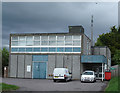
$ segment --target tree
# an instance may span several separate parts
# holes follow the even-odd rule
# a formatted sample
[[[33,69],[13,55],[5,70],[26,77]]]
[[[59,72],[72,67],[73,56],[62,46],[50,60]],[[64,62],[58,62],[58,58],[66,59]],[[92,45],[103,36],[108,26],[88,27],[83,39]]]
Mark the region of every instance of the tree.
[[[115,55],[114,54],[113,59],[116,63],[116,64],[120,64],[120,50],[116,50]]]
[[[96,44],[95,42],[95,46],[108,46],[110,48],[111,52],[112,61],[112,65],[115,65],[116,63],[114,59],[113,58],[116,53],[116,50],[120,50],[120,26],[118,29],[114,26],[112,27],[110,32],[105,34],[104,33],[101,35],[99,35],[99,39],[98,37]]]
[[[2,53],[2,74],[4,74],[4,66],[8,66],[9,58],[9,53],[7,49],[5,48],[3,48]]]

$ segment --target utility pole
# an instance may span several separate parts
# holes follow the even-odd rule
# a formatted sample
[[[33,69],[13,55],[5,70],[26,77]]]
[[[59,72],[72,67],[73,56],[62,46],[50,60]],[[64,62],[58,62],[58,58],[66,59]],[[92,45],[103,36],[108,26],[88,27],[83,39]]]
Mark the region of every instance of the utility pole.
[[[91,17],[91,46],[93,46],[93,14]]]

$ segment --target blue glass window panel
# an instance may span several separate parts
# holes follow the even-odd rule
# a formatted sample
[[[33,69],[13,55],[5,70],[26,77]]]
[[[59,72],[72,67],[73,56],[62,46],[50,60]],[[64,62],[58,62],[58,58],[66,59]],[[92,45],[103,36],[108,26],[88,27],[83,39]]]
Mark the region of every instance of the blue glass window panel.
[[[74,47],[73,50],[73,52],[81,52],[80,48],[78,47]]]
[[[25,52],[25,48],[19,48],[19,52]]]
[[[34,48],[33,51],[36,52],[40,52],[40,48]]]
[[[49,48],[49,52],[56,52],[56,48]]]
[[[41,48],[41,52],[48,52],[48,48]]]
[[[32,52],[32,48],[26,48],[26,52]]]
[[[66,47],[65,50],[65,52],[72,52],[72,48],[70,47]]]
[[[48,55],[33,55],[33,61],[42,62],[48,61]]]
[[[64,48],[59,48],[58,46],[57,51],[58,52],[64,52]]]
[[[18,52],[18,48],[11,48],[11,52]]]

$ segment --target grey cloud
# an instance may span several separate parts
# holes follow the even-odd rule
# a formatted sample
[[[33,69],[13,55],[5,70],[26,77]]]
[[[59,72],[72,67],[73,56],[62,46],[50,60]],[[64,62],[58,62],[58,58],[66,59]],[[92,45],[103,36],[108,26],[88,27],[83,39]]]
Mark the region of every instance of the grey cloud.
[[[63,32],[68,31],[68,26],[71,25],[83,25],[83,27],[85,28],[85,32],[90,38],[90,27],[91,15],[94,14],[94,32],[95,40],[98,35],[104,32],[105,33],[109,31],[110,26],[117,25],[117,16],[118,18],[117,11],[117,3],[97,3],[99,4],[93,3],[27,3],[23,2],[25,3],[3,3],[2,13],[3,17],[3,36],[5,43],[4,41],[3,45],[9,43],[6,41],[9,41],[9,34],[14,32],[15,33],[25,33],[44,32]]]

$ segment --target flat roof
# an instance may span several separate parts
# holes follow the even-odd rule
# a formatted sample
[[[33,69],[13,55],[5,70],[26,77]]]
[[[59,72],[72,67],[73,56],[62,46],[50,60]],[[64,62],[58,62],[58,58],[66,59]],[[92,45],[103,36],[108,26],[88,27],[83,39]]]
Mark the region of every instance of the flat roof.
[[[64,34],[76,35],[80,34],[78,35],[82,35],[84,33],[71,33],[67,32],[64,32],[60,33],[11,33],[10,35],[14,36],[15,35],[19,36],[22,35],[20,36],[33,35],[52,35],[59,34],[63,35]]]

